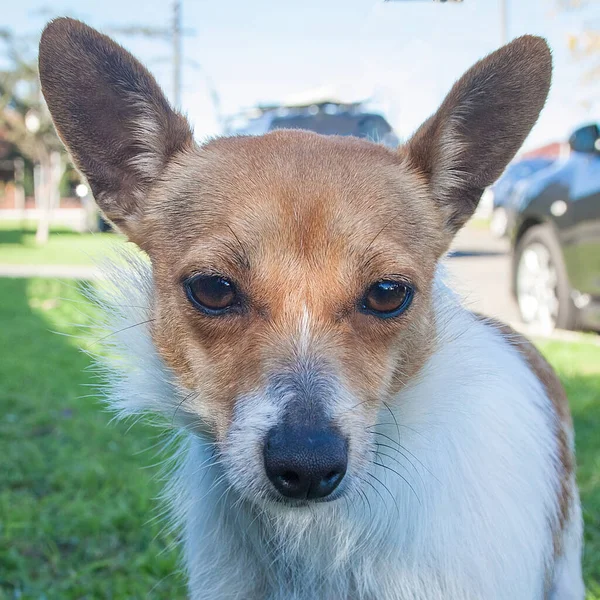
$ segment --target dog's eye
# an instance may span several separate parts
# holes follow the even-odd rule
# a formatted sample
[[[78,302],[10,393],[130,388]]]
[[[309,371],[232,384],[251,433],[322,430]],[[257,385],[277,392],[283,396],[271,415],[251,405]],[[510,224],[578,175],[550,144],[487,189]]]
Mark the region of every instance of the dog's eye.
[[[389,280],[380,280],[371,286],[368,290],[362,301],[362,311],[383,318],[388,318],[398,316],[408,308],[411,303],[414,293],[414,288],[409,284],[405,282]]]
[[[190,301],[198,308],[204,312],[210,314],[221,314],[234,306],[237,302],[237,295],[234,284],[225,278],[217,275],[194,275],[184,282],[185,291]]]

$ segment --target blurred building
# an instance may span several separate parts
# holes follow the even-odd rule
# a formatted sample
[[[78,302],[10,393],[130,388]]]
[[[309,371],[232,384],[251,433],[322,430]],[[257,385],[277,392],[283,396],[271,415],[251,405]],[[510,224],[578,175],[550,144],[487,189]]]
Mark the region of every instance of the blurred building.
[[[542,158],[559,159],[569,152],[568,144],[563,142],[554,142],[523,153],[519,157],[519,159]]]
[[[29,158],[21,154],[16,146],[6,139],[5,133],[0,128],[0,221],[22,220],[37,221],[39,217],[40,209],[37,204],[34,191],[36,178],[39,177],[39,171]],[[86,217],[82,199],[76,192],[77,187],[81,182],[81,178],[72,165],[65,160],[60,167],[60,177],[59,188],[55,205],[51,207],[51,222],[55,224],[64,225],[78,229],[86,229]]]

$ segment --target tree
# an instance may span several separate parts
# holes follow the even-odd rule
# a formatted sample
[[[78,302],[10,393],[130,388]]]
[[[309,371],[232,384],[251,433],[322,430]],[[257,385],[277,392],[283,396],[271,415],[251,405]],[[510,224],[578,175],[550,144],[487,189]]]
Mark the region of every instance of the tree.
[[[569,37],[569,46],[572,56],[576,59],[589,63],[584,72],[582,79],[584,83],[594,83],[600,81],[600,31],[595,31],[591,29],[587,29],[580,33]]]
[[[0,73],[0,127],[8,141],[15,145],[21,154],[31,160],[35,164],[34,193],[40,213],[36,235],[36,241],[42,245],[48,240],[50,215],[53,206],[58,203],[58,185],[62,169],[64,151],[55,131],[41,93],[38,76],[36,55],[31,52],[31,48],[37,48],[37,44],[26,38],[18,38],[7,30],[0,30],[0,39],[4,47],[8,68]]]
[[[50,211],[58,201],[58,189],[66,154],[56,134],[40,90],[37,68],[37,50],[39,40],[31,36],[18,38],[9,30],[0,28],[0,43],[4,48],[9,67],[6,71],[0,71],[0,129],[22,154],[34,162],[38,167],[35,188],[36,204],[42,211],[35,240],[43,244],[48,237]],[[126,26],[104,28],[110,33],[116,33],[127,36],[136,36],[167,41],[172,47],[173,83],[173,101],[176,107],[180,105],[182,60],[181,51],[181,37],[191,32],[181,27],[181,0],[171,0],[172,19],[168,26],[156,27],[134,24]],[[210,90],[217,120],[221,122],[220,103],[218,94],[210,78],[205,74],[206,83]],[[47,19],[55,15],[54,8],[46,6],[39,9],[36,14]],[[194,68],[201,69],[199,63],[193,63]]]
[[[591,19],[585,22],[582,30],[569,36],[568,43],[572,58],[585,64],[582,76],[582,83],[586,84],[597,83],[600,81],[600,21]],[[562,11],[571,11],[594,7],[600,7],[600,0],[555,0],[558,9]]]

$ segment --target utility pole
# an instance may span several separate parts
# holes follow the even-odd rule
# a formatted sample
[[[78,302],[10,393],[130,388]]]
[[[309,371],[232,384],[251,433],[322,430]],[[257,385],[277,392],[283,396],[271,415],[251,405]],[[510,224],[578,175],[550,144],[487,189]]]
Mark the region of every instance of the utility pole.
[[[175,108],[179,110],[181,103],[181,58],[182,54],[181,49],[182,41],[181,18],[181,0],[173,0],[173,14],[172,33],[173,55],[173,103]]]
[[[150,39],[159,39],[168,43],[171,49],[172,85],[172,103],[175,108],[180,108],[181,101],[182,73],[182,36],[191,32],[182,30],[181,22],[182,4],[181,0],[173,0],[170,4],[172,13],[170,20],[167,26],[159,27],[140,25],[133,25],[107,28],[107,32],[130,36],[138,36]]]
[[[508,0],[499,0],[500,4],[500,16],[501,38],[501,44],[504,45],[508,43],[508,3],[507,5]]]

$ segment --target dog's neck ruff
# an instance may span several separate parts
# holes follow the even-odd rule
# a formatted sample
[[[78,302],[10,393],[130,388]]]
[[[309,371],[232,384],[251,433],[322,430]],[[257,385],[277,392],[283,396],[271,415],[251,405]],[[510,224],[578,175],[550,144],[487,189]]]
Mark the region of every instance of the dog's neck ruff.
[[[559,484],[556,472],[555,417],[542,385],[503,338],[460,306],[438,273],[435,289],[437,348],[418,376],[392,401],[393,420],[385,408],[377,432],[400,452],[378,457],[389,469],[374,463],[362,492],[330,503],[296,509],[273,506],[255,507],[237,497],[226,485],[209,440],[186,431],[186,415],[176,409],[185,393],[155,350],[150,335],[151,271],[143,260],[129,259],[125,268],[112,269],[108,295],[100,301],[107,317],[110,362],[104,363],[109,375],[108,402],[121,416],[158,414],[182,433],[167,493],[173,517],[181,530],[192,599],[342,600],[416,600],[501,598],[522,599],[542,598],[552,555],[552,541]]]

